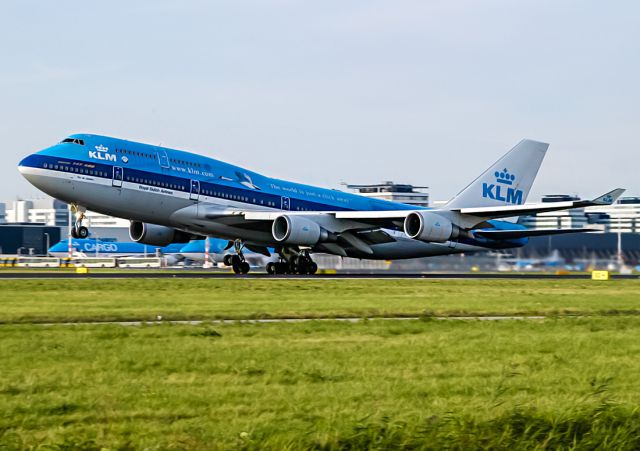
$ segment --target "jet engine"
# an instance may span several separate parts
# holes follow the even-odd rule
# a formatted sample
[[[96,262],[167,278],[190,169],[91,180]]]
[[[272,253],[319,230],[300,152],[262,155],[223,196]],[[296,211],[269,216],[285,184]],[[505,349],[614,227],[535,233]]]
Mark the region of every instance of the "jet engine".
[[[317,223],[307,217],[295,215],[282,215],[275,219],[272,226],[272,233],[273,237],[277,242],[294,245],[311,246],[323,241],[329,240],[329,233]]]
[[[134,241],[139,243],[161,247],[166,246],[172,243],[188,243],[192,237],[190,234],[168,227],[160,225],[146,223],[138,221],[131,221],[129,229],[130,238]]]
[[[436,242],[441,243],[457,237],[459,228],[453,224],[450,220],[438,214],[426,211],[411,212],[405,219],[404,224],[404,233],[411,238],[426,242]]]

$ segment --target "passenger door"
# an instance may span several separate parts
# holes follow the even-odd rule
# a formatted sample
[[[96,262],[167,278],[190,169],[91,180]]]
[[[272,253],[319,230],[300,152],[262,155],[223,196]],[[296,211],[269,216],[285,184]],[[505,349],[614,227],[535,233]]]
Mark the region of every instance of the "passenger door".
[[[191,180],[191,184],[190,197],[191,200],[196,200],[196,202],[199,198],[200,190],[200,182],[197,180]]]
[[[159,164],[161,168],[169,168],[170,166],[169,158],[166,151],[164,150],[158,150],[157,153]]]
[[[112,186],[117,187],[122,187],[123,181],[123,169],[122,167],[114,166],[113,171]]]
[[[289,210],[291,209],[291,205],[290,198],[288,197],[281,197],[281,209],[284,210]]]

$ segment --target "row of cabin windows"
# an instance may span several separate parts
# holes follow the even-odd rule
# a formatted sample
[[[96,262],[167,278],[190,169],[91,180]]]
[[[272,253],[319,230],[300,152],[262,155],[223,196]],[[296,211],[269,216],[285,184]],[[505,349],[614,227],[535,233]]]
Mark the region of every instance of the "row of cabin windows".
[[[202,167],[201,164],[197,163],[192,163],[184,160],[180,160],[174,159],[173,158],[169,161],[175,164],[180,164],[188,166],[197,167],[199,168]]]
[[[207,190],[203,190],[201,194],[207,196],[211,196],[215,197],[222,198],[244,202],[248,202],[250,201],[249,197],[229,194],[213,191]],[[277,203],[268,201],[266,204],[268,206],[275,207]],[[254,198],[252,198],[251,201],[253,204],[257,204],[259,202]],[[264,200],[260,200],[259,203],[261,205],[265,205]]]
[[[116,153],[120,153],[122,154],[134,156],[151,159],[155,159],[155,156],[152,154],[150,154],[142,152],[137,152],[131,151],[124,149],[120,149],[116,148]]]
[[[249,202],[249,198],[245,196],[242,196],[229,194],[207,190],[203,190],[202,193],[203,195],[216,197],[245,202]],[[256,203],[256,199],[254,198],[252,203]]]
[[[143,152],[130,151],[125,149],[120,149],[116,148],[116,153],[118,153],[140,157],[142,158],[155,159],[155,155]],[[199,168],[202,167],[200,163],[193,163],[183,160],[170,159],[171,162],[188,166],[197,167]]]
[[[44,169],[50,169],[62,171],[87,175],[103,177],[108,177],[108,173],[103,171],[87,168],[82,167],[65,165],[61,164],[56,164],[44,163],[43,166]]]

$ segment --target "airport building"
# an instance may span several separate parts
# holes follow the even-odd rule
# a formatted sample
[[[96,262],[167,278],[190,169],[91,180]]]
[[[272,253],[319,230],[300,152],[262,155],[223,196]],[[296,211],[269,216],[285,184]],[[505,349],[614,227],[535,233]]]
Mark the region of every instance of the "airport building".
[[[6,222],[11,223],[21,223],[44,224],[51,226],[61,226],[67,224],[67,206],[64,202],[51,198],[41,198],[43,199],[21,200],[16,200],[7,204],[6,215]]]
[[[622,197],[615,204],[608,206],[589,207],[585,209],[585,213],[594,223],[603,225],[604,232],[618,233],[640,233],[640,197]]]
[[[640,197],[622,197],[615,203],[611,205],[590,207],[565,211],[547,212],[521,218],[519,222],[526,227],[535,228],[578,228],[585,227],[598,229],[603,233],[640,233]],[[580,200],[578,196],[564,195],[547,195],[542,198],[542,203]]]
[[[0,224],[0,254],[13,255],[45,255],[48,248],[54,244],[59,242],[61,238],[61,228],[57,226],[52,226],[44,224],[22,223]]]
[[[429,207],[429,200],[428,187],[422,186],[416,186],[408,184],[398,184],[391,181],[386,181],[379,184],[369,185],[361,185],[343,184],[352,192],[362,196],[419,206],[424,207]]]

